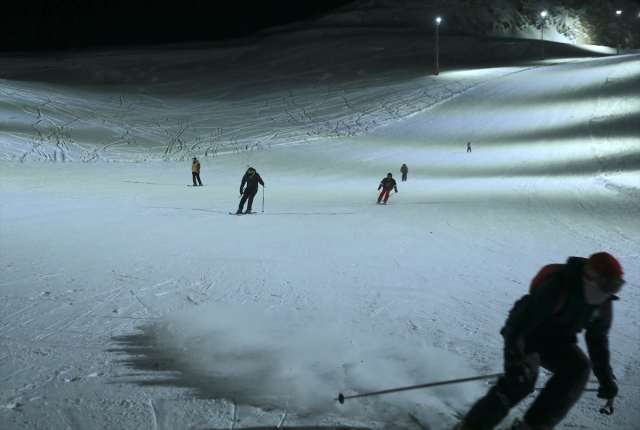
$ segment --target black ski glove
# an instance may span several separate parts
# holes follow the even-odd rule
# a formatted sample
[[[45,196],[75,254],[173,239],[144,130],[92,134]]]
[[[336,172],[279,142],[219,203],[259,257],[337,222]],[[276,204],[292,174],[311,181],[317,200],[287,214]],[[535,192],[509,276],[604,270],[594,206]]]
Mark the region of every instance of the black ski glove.
[[[503,392],[508,392],[518,396],[522,395],[523,397],[533,392],[535,388],[535,383],[537,379],[539,367],[539,355],[535,353],[523,357],[518,361],[505,361],[505,376],[499,379],[499,389]]]
[[[505,350],[505,357],[504,366],[506,378],[518,384],[522,384],[533,381],[534,383],[537,376],[537,365],[536,354],[530,354],[525,356],[518,351],[512,350]]]
[[[600,398],[610,400],[617,396],[619,390],[617,385],[613,380],[611,382],[605,385],[600,385],[597,393],[597,397]]]
[[[395,189],[395,193],[398,193],[398,191],[399,190]]]
[[[241,196],[242,195],[244,191],[241,187],[240,192]]]
[[[382,188],[380,187],[377,189],[380,190]]]

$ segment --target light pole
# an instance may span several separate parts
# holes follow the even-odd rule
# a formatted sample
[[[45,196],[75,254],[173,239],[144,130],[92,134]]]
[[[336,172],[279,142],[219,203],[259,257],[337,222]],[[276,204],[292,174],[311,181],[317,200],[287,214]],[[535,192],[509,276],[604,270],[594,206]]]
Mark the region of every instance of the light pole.
[[[542,19],[541,38],[541,59],[544,60],[544,29],[546,22],[547,11],[542,11],[541,14]]]
[[[439,26],[442,18],[438,17],[436,19],[436,71],[435,75],[439,75],[439,53],[438,28]]]
[[[620,53],[620,43],[621,27],[619,21],[619,19],[616,28],[617,26],[617,36],[618,41],[617,46],[617,55],[621,54]],[[619,17],[621,17],[622,11],[623,10],[617,10],[616,12],[616,16]]]

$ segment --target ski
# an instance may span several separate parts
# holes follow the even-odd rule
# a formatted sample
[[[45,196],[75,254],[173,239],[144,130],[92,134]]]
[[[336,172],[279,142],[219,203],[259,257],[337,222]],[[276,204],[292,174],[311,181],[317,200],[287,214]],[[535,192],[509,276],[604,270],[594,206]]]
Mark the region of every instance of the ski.
[[[244,215],[249,215],[258,214],[258,212],[253,212],[249,214],[245,213],[239,213],[241,214],[229,212],[230,215],[235,215],[239,216]]]

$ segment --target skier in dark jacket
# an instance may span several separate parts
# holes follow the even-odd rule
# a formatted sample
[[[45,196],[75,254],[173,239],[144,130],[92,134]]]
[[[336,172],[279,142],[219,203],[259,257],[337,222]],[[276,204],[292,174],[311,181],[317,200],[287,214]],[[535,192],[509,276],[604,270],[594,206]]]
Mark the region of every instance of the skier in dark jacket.
[[[501,332],[504,339],[504,363],[505,373],[483,398],[476,403],[456,429],[473,430],[493,429],[508,415],[509,410],[534,391],[540,365],[554,374],[525,414],[524,420],[514,425],[511,429],[542,430],[552,430],[566,415],[582,394],[592,369],[599,383],[598,397],[608,400],[607,405],[613,411],[613,400],[619,391],[610,364],[610,353],[608,345],[608,334],[612,321],[613,301],[618,299],[615,295],[624,284],[622,267],[614,257],[606,252],[591,255],[589,259],[570,257],[565,265],[548,265],[533,280],[529,293],[515,303]],[[585,336],[589,357],[577,346],[577,335],[586,328]]]
[[[379,191],[382,187],[382,191],[379,196],[377,202],[379,205],[384,196],[384,200],[383,204],[387,205],[386,204],[389,198],[389,194],[392,189],[395,189],[396,194],[398,192],[397,187],[396,181],[392,178],[392,174],[388,173],[387,177],[382,180],[378,188]]]
[[[400,170],[402,174],[402,181],[406,181],[407,180],[408,168],[405,163],[404,165],[403,163]]]
[[[260,184],[264,187],[264,182],[254,168],[249,167],[242,179],[240,190],[242,197],[236,214],[241,214],[245,203],[248,199],[246,214],[252,214],[252,206],[253,200],[258,190]]]

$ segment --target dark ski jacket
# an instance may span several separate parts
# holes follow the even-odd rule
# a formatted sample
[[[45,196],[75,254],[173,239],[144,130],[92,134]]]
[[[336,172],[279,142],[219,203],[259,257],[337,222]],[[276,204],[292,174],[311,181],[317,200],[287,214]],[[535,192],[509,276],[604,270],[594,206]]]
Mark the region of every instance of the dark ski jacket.
[[[601,305],[590,305],[584,299],[581,272],[587,260],[579,257],[570,257],[562,269],[549,275],[535,288],[515,303],[501,332],[505,341],[505,357],[515,353],[521,355],[536,351],[536,345],[550,346],[577,343],[577,334],[586,329],[585,338],[594,373],[601,385],[608,385],[616,379],[610,366],[610,357],[608,333],[611,326],[613,310],[612,301],[619,299],[614,295]]]
[[[401,166],[401,170],[400,168],[401,173],[408,173],[408,167],[405,165]]]
[[[384,188],[385,190],[389,189],[387,190],[395,189],[397,192],[397,186],[396,181],[392,178],[385,177],[381,182],[379,188],[377,189]]]
[[[240,188],[240,193],[242,194],[244,190],[246,183],[246,189],[258,189],[259,185],[258,184],[264,185],[264,183],[257,171],[254,170],[255,173],[253,175],[249,175],[248,170],[243,177]]]

